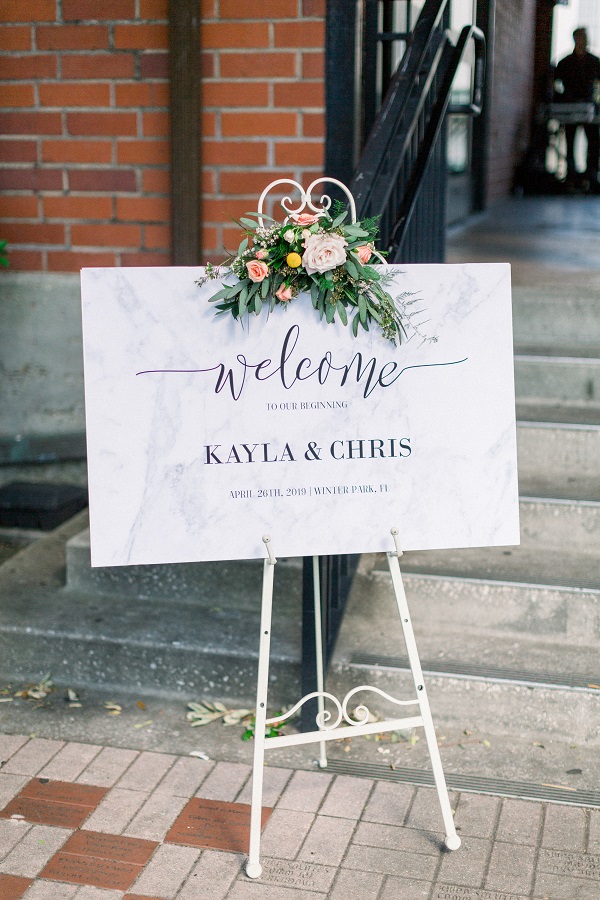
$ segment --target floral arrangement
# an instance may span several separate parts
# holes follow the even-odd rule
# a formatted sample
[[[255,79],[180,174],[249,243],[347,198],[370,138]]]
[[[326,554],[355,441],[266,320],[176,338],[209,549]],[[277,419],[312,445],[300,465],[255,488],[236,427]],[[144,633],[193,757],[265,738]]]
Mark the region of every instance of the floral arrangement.
[[[382,255],[373,249],[377,231],[376,218],[347,223],[347,212],[341,203],[335,202],[331,213],[327,208],[314,213],[300,212],[290,213],[282,225],[266,215],[250,213],[240,219],[239,224],[245,231],[236,256],[229,258],[223,266],[206,265],[206,275],[196,283],[203,285],[210,279],[226,279],[233,275],[238,280],[233,284],[225,286],[209,299],[216,304],[217,315],[228,313],[239,320],[247,313],[260,314],[263,309],[271,311],[278,305],[288,305],[303,293],[309,294],[315,311],[330,324],[337,316],[346,326],[352,316],[352,333],[357,336],[359,326],[368,331],[373,321],[380,327],[384,336],[394,343],[401,341],[405,331],[401,315],[392,297],[384,288],[387,279],[369,263]]]

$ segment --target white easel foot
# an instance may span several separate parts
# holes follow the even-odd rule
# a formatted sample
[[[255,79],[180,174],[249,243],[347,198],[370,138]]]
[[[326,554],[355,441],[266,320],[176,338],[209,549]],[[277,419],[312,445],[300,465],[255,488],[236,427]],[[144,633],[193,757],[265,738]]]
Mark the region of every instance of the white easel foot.
[[[446,848],[450,851],[457,850],[461,845],[461,841],[460,837],[456,834],[452,835],[447,835],[445,838],[445,844]]]
[[[250,878],[254,879],[259,878],[262,873],[262,867],[259,863],[254,864],[248,863],[246,866],[246,875]]]

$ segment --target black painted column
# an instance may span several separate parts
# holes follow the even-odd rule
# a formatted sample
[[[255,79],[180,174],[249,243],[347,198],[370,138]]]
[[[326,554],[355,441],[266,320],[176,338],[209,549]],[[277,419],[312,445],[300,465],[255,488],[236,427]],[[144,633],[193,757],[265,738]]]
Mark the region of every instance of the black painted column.
[[[200,199],[201,181],[200,144],[201,82],[200,5],[199,0],[169,0],[169,52],[170,102],[172,229],[172,264],[177,265],[197,265],[200,261],[201,246],[200,233]]]

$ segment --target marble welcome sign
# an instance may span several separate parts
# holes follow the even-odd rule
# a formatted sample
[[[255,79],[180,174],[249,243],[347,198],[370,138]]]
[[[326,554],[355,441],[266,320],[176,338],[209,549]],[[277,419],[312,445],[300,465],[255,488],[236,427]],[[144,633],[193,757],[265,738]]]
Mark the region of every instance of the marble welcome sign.
[[[518,544],[519,538],[510,276],[508,264],[429,265],[393,266],[394,280],[387,288],[405,310],[408,339],[396,348],[374,328],[353,338],[350,327],[320,322],[307,296],[240,325],[229,316],[216,317],[208,298],[221,286],[213,281],[199,289],[200,268],[111,268],[82,270],[82,289],[92,566],[106,566],[265,557],[262,535],[270,534],[276,555],[291,556],[391,550],[390,527],[399,527],[401,546],[406,550]]]

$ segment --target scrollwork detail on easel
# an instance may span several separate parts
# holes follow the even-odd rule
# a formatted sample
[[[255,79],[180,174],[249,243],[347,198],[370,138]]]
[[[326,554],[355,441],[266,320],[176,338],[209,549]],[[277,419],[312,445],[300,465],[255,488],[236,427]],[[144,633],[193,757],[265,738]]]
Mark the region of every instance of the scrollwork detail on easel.
[[[371,714],[369,708],[365,704],[360,704],[350,713],[348,709],[348,702],[359,692],[369,691],[378,694],[390,702],[400,706],[418,705],[420,700],[398,700],[375,686],[361,685],[349,691],[341,702],[333,695],[327,692],[314,691],[306,695],[284,714],[267,719],[264,724],[269,725],[280,724],[294,717],[297,711],[309,700],[320,697],[330,700],[336,708],[337,714],[334,722],[330,724],[333,714],[327,709],[321,710],[316,717],[316,723],[319,730],[326,731],[337,728],[343,720],[351,726],[361,726],[367,724]]]
[[[264,724],[268,725],[279,724],[288,719],[292,718],[299,709],[310,699],[321,697],[328,699],[335,705],[337,711],[337,715],[333,724],[329,724],[332,717],[332,713],[325,709],[318,713],[316,717],[316,722],[319,730],[330,730],[338,727],[343,717],[342,703],[333,695],[327,692],[314,691],[306,695],[300,700],[289,710],[285,714],[267,719]]]
[[[347,187],[341,182],[333,178],[322,177],[313,181],[305,191],[298,182],[288,178],[277,179],[267,186],[260,196],[258,204],[258,219],[261,227],[264,227],[263,212],[263,206],[267,195],[274,187],[284,184],[291,185],[298,190],[301,196],[300,204],[296,209],[291,208],[293,200],[289,197],[282,198],[280,204],[288,216],[300,214],[307,207],[318,215],[325,215],[332,205],[332,201],[328,194],[322,194],[317,205],[312,198],[312,191],[318,184],[325,183],[336,184],[345,194],[349,203],[352,222],[356,223],[356,207],[354,199]]]
[[[364,685],[360,685],[349,691],[342,702],[342,711],[344,720],[351,725],[366,725],[370,716],[370,711],[366,705],[360,704],[353,710],[352,717],[348,711],[348,704],[352,697],[361,692],[368,691],[378,694],[390,702],[400,706],[405,706],[418,705],[420,700],[400,700],[393,697],[382,690],[374,686]]]

